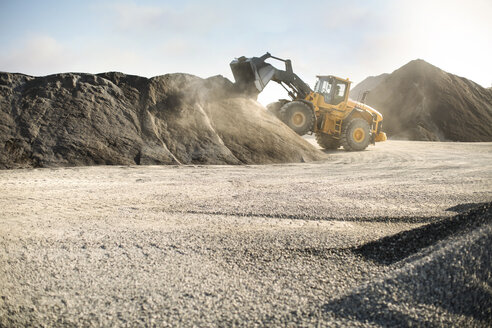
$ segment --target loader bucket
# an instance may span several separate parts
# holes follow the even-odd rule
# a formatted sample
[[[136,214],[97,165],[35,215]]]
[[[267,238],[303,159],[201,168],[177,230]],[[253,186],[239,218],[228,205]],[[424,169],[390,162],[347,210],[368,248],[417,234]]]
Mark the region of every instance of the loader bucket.
[[[233,60],[230,64],[237,86],[242,90],[248,93],[258,93],[262,91],[275,74],[276,69],[271,65],[265,62],[260,58],[254,57],[250,58],[240,57],[240,58]]]

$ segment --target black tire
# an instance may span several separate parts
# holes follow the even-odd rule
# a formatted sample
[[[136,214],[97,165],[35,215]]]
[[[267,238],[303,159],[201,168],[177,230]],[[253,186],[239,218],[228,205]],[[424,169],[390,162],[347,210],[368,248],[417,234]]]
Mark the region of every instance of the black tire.
[[[350,151],[361,151],[367,148],[370,142],[371,137],[370,132],[370,128],[369,123],[365,120],[361,118],[355,118],[344,124],[342,128],[341,144],[345,150]]]
[[[313,130],[315,121],[315,115],[313,110],[310,106],[303,102],[299,101],[294,101],[284,104],[280,110],[281,120],[299,135],[303,135]]]
[[[280,110],[282,106],[288,102],[288,100],[279,100],[279,101],[271,103],[266,106],[267,111],[269,112],[278,118],[281,119]]]
[[[340,140],[336,139],[329,135],[324,133],[318,132],[315,133],[316,140],[320,147],[321,147],[327,150],[335,150],[339,148],[340,144]]]

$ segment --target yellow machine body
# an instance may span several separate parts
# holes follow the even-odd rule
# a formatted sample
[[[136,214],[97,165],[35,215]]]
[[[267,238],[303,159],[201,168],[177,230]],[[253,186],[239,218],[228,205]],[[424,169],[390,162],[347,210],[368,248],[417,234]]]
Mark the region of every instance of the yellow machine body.
[[[381,131],[383,118],[382,114],[373,108],[365,104],[349,99],[349,93],[351,81],[333,76],[318,76],[318,81],[314,91],[307,95],[305,100],[312,103],[316,118],[316,123],[314,128],[314,132],[321,132],[330,135],[335,139],[339,139],[341,135],[341,130],[345,120],[358,117],[366,120],[371,128],[371,134],[374,136],[372,142],[386,141],[386,134]],[[322,82],[330,79],[331,86],[335,85],[340,87],[340,92],[335,92],[338,90],[323,90]],[[328,92],[331,94],[329,103],[326,101]]]

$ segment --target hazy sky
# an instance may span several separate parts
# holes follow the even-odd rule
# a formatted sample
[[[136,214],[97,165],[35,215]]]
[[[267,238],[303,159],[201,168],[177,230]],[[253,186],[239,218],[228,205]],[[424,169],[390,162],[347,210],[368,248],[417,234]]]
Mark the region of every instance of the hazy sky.
[[[43,75],[67,71],[88,72],[119,71],[148,77],[174,72],[185,72],[204,77],[220,74],[233,79],[228,65],[235,56],[260,56],[267,51],[277,56],[292,59],[295,70],[311,87],[317,74],[331,74],[348,77],[356,83],[368,76],[392,71],[413,59],[421,58],[449,72],[466,77],[486,87],[492,86],[492,0],[415,0],[407,1],[389,0],[287,1],[223,1],[219,0],[119,1],[49,1],[0,0],[0,71],[19,72],[34,75]],[[260,98],[264,104],[285,93],[272,83]]]

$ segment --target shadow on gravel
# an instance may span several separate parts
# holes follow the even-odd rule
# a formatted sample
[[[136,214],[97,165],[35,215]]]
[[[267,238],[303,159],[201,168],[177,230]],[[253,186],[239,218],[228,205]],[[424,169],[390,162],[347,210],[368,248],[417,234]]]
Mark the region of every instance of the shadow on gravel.
[[[448,218],[411,230],[406,231],[371,242],[365,244],[352,250],[355,254],[362,255],[366,260],[370,260],[382,265],[390,265],[403,259],[450,236],[468,232],[486,222],[492,221],[492,202],[488,203],[468,204],[461,204],[453,207],[447,210],[461,213],[453,217]]]
[[[273,218],[278,219],[301,220],[311,220],[334,221],[357,222],[373,222],[396,223],[426,223],[440,219],[440,217],[411,217],[407,216],[399,217],[346,217],[342,218],[338,217],[332,217],[312,215],[298,214],[271,213],[251,212],[239,212],[235,210],[227,211],[205,210],[192,210],[194,209],[182,211],[178,210],[170,211],[170,213],[196,214],[203,215],[231,216],[244,217]]]
[[[324,149],[320,149],[323,153],[328,154],[334,154],[342,152],[344,152],[344,150],[342,149],[330,150]]]

